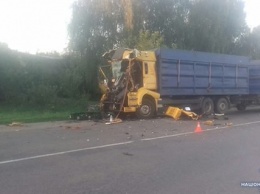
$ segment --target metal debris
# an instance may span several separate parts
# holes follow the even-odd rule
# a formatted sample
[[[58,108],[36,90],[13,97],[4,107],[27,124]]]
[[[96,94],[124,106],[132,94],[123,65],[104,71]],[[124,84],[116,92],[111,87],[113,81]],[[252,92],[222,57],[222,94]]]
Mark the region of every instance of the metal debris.
[[[226,114],[214,114],[214,119],[223,120],[227,120],[230,119],[226,116],[224,115]]]
[[[197,113],[186,111],[185,110],[175,107],[173,107],[169,106],[165,114],[166,115],[171,117],[175,119],[175,120],[179,120],[181,116],[185,116],[189,117],[194,120],[198,120],[199,116],[200,115],[195,114]]]
[[[225,123],[226,126],[233,126],[233,123],[229,122],[230,123]]]
[[[111,121],[104,124],[117,124],[122,122],[122,120],[118,118],[114,119]]]
[[[18,122],[13,122],[10,124],[8,124],[8,126],[15,127],[19,127],[24,126],[22,123]]]
[[[208,120],[202,123],[205,125],[213,126],[214,124],[214,120]]]

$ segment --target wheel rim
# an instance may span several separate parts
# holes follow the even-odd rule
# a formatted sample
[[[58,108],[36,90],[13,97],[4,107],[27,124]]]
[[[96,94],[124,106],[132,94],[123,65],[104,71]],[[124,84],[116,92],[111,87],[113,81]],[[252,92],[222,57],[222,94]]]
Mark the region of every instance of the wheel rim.
[[[217,100],[215,111],[218,113],[223,114],[227,113],[226,112],[229,108],[229,104],[228,100],[224,98],[221,98]]]
[[[227,108],[225,103],[220,103],[219,106],[220,110],[222,110],[223,111],[227,109],[225,108]]]
[[[140,110],[141,110],[141,111],[144,115],[148,115],[149,114],[151,110],[149,106],[147,105],[143,105]]]
[[[145,99],[147,98],[143,99],[142,103],[139,108],[138,108],[136,113],[138,118],[143,119],[152,118],[155,114],[155,105],[153,101],[149,99]]]

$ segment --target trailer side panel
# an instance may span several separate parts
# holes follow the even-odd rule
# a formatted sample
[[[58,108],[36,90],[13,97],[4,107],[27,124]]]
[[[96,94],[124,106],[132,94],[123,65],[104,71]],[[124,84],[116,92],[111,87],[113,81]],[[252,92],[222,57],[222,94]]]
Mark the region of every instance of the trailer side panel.
[[[253,61],[250,63],[249,70],[249,93],[252,94],[256,95],[260,95],[260,60],[256,60],[258,61]]]
[[[170,50],[159,50],[159,53],[157,50],[158,62],[158,76],[159,80],[158,84],[161,96],[180,96],[187,95],[191,96],[206,95],[245,95],[249,94],[249,59],[245,57],[217,54],[190,51]]]

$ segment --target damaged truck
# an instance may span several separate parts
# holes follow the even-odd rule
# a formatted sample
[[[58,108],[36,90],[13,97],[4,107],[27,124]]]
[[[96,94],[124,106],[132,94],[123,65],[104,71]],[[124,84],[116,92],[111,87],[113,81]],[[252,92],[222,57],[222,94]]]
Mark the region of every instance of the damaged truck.
[[[260,104],[260,63],[256,62],[251,62],[249,57],[220,54],[170,49],[160,49],[148,51],[139,51],[135,49],[128,49],[121,48],[104,53],[103,57],[106,63],[105,65],[99,68],[99,86],[103,94],[101,100],[101,108],[104,112],[123,113],[135,113],[140,118],[150,118],[159,113],[163,113],[168,106],[172,106],[182,108],[189,107],[193,111],[208,115],[214,113],[224,113],[231,107],[235,107],[239,110],[245,110],[247,106],[254,104]]]

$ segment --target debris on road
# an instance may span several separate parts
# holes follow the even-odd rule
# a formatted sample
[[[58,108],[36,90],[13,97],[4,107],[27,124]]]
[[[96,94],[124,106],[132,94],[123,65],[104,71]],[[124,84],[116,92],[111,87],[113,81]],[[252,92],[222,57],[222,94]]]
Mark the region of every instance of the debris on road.
[[[214,120],[208,120],[202,123],[205,125],[213,126],[214,124]]]
[[[230,123],[225,123],[226,126],[233,126],[233,123],[229,122]]]
[[[181,116],[185,116],[189,117],[193,120],[197,120],[199,119],[199,115],[196,114],[196,113],[188,111],[186,111],[182,109],[175,107],[173,107],[169,106],[165,114],[166,115],[171,117],[176,120],[179,120]]]
[[[116,119],[110,120],[111,121],[104,123],[107,124],[114,124],[121,123],[123,121],[121,119],[117,118]]]
[[[204,125],[215,126],[222,125],[219,123],[215,123],[215,120],[208,120],[203,122]]]
[[[22,123],[18,122],[13,122],[10,124],[8,124],[8,126],[15,127],[20,127],[24,126]]]
[[[229,118],[224,114],[218,114],[214,113],[216,114],[209,115],[207,118],[211,119],[220,120],[229,120]]]

